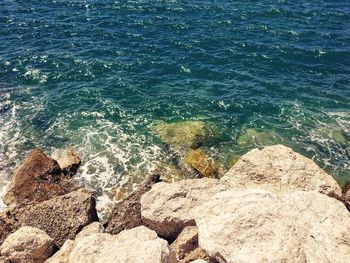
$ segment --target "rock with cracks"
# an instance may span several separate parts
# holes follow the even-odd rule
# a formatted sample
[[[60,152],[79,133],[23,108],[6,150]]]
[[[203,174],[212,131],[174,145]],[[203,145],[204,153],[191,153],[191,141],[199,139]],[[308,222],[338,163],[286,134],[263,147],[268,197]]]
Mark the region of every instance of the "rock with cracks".
[[[95,204],[96,206],[95,199],[89,190],[80,189],[66,195],[56,197],[32,206],[27,206],[18,210],[13,212],[21,225],[33,226],[43,230],[54,239],[55,243],[60,246],[68,239],[73,239],[80,231],[83,227],[93,222],[98,220]]]
[[[332,197],[341,198],[342,194],[339,186],[335,180],[323,170],[316,165],[313,161],[295,152],[292,149],[282,145],[267,146],[262,150],[254,149],[243,156],[232,167],[220,180],[228,183],[231,187],[244,189],[249,188],[259,188],[273,191],[276,193],[284,193],[299,190],[305,190],[307,191],[314,190]]]
[[[6,205],[14,205],[32,202],[38,202],[46,200],[58,195],[66,194],[77,187],[67,177],[62,176],[59,164],[54,160],[46,156],[40,149],[36,148],[29,155],[15,171],[8,186],[5,194],[3,200]]]
[[[53,254],[54,248],[54,240],[43,231],[37,228],[31,227],[25,226],[27,227],[22,227],[15,232],[9,235],[3,243],[0,248],[0,262],[19,263],[42,263],[49,257]]]
[[[195,219],[198,227],[199,239],[199,246],[206,250],[210,255],[220,262],[276,262],[295,263],[313,262],[322,263],[347,262],[350,257],[350,214],[340,201],[314,191],[310,192],[299,191],[287,194],[282,197],[268,191],[256,189],[240,191],[231,190],[219,193],[198,208]]]
[[[55,260],[48,259],[47,263],[84,263],[88,262],[101,263],[113,262],[118,263],[132,262],[133,263],[143,263],[147,262],[158,263],[174,263],[177,261],[171,261],[174,256],[173,255],[166,241],[158,237],[157,233],[143,226],[123,231],[117,235],[112,235],[105,233],[100,233],[84,236],[75,242],[68,244],[69,248],[68,253],[65,253],[65,256]]]
[[[166,183],[159,183],[154,185],[151,190],[143,195],[141,199],[141,209],[142,219],[145,225],[154,230],[161,236],[173,241],[186,226],[190,226],[195,225],[195,208],[208,200],[215,194],[221,191],[228,189],[228,186],[215,179],[204,178],[202,179],[189,179],[170,184]]]
[[[135,192],[132,193],[127,197],[116,204],[106,224],[105,225],[107,233],[116,234],[120,233],[121,231],[142,225],[141,212],[141,206],[140,201],[142,195],[151,189],[152,185],[159,181],[159,175],[152,175],[147,177],[144,181]]]

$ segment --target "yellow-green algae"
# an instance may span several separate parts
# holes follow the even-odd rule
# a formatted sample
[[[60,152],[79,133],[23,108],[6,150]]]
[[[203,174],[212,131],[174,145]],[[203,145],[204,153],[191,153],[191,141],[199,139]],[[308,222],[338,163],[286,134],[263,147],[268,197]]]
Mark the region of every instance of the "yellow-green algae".
[[[216,133],[213,125],[209,123],[202,121],[185,121],[168,123],[163,121],[155,121],[151,126],[152,131],[165,143],[175,148],[184,148],[188,147],[195,148],[199,148],[205,141],[211,137],[214,137]]]

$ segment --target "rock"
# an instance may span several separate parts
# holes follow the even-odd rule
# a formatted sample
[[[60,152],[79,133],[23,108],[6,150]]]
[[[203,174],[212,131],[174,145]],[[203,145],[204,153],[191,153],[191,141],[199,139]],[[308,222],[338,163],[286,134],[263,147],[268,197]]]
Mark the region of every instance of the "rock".
[[[155,169],[155,173],[160,175],[160,179],[162,182],[166,182],[170,183],[179,181],[186,178],[185,172],[181,170],[181,168],[176,165],[170,163],[160,162]]]
[[[158,237],[156,233],[143,226],[140,226],[135,228],[123,231],[117,235],[112,235],[105,233],[94,234],[84,237],[75,242],[69,254],[66,258],[62,258],[58,260],[53,260],[49,259],[46,263],[84,263],[88,262],[101,263],[124,262],[143,263],[147,262],[158,263],[170,263],[173,256],[166,241]]]
[[[16,205],[34,201],[38,202],[52,198],[54,196],[65,194],[75,189],[75,185],[67,178],[61,175],[61,169],[56,161],[46,156],[40,149],[36,148],[29,155],[19,167],[15,171],[7,188],[7,192],[4,196],[4,204],[9,205],[13,204]]]
[[[98,222],[94,222],[94,223],[84,227],[75,238],[75,240],[74,241],[69,239],[65,241],[60,250],[58,251],[51,257],[46,261],[44,262],[49,263],[68,263],[69,261],[69,256],[74,247],[77,243],[78,242],[85,237],[94,235],[95,234],[104,232],[104,229],[102,225]]]
[[[314,191],[309,192],[299,191],[286,194],[282,197],[271,192],[257,189],[250,189],[242,191],[230,190],[218,193],[205,203],[197,208],[195,220],[198,227],[199,239],[199,244],[208,254],[219,262],[294,262],[347,262],[350,256],[350,217],[349,213],[343,204],[337,200]]]
[[[215,129],[209,124],[202,121],[184,121],[180,122],[168,123],[161,121],[159,121],[152,124],[151,128],[161,139],[165,143],[170,145],[175,148],[189,147],[193,148],[197,148],[206,142],[205,141],[215,136]]]
[[[161,182],[154,185],[151,190],[143,195],[141,199],[141,211],[143,223],[150,228],[156,231],[161,236],[169,240],[175,240],[178,235],[185,227],[195,225],[193,209],[210,199],[210,197],[219,192],[228,189],[228,186],[215,179],[204,178],[202,179],[189,179],[170,184]]]
[[[81,159],[80,158],[75,151],[71,148],[70,148],[65,151],[58,154],[57,153],[58,156],[57,161],[62,170],[66,172],[64,173],[71,174],[75,174],[77,171],[81,163]]]
[[[137,190],[135,191],[126,198],[116,204],[105,226],[105,230],[107,233],[116,234],[126,229],[129,229],[138,226],[142,225],[141,212],[141,207],[140,200],[142,195],[151,189],[152,185],[159,181],[159,175],[152,175],[147,177]]]
[[[188,226],[183,229],[183,230],[174,242],[170,246],[176,257],[181,263],[188,263],[194,260],[199,259],[206,259],[210,262],[210,258],[208,255],[205,251],[198,247],[198,231],[196,226]]]
[[[58,246],[62,246],[65,240],[74,238],[80,231],[83,227],[95,221],[98,221],[97,213],[95,207],[95,199],[89,191],[82,189],[80,189],[71,193],[53,198],[34,205],[19,208],[12,212],[15,216],[20,225],[24,225],[36,227],[43,230],[53,238]]]
[[[46,260],[45,263],[69,263],[69,256],[74,247],[75,243],[73,240],[66,240],[62,247],[61,247],[59,251],[58,251],[51,257]]]
[[[171,245],[171,249],[175,252],[176,257],[180,260],[182,260],[189,253],[198,247],[198,231],[196,226],[188,226],[183,229],[183,230],[177,238]]]
[[[76,240],[77,240],[86,236],[92,235],[96,233],[102,233],[104,232],[104,228],[102,224],[98,222],[94,222],[84,227],[77,235],[75,239]]]
[[[0,248],[0,255],[1,262],[22,263],[39,263],[43,262],[53,254],[55,245],[52,238],[43,231],[39,229],[32,227],[25,226],[27,227],[22,227],[15,232],[9,235],[3,243]]]
[[[187,154],[185,160],[184,160],[186,164],[197,171],[201,176],[206,177],[215,178],[218,174],[218,169],[214,166],[214,162],[206,157],[204,153],[201,149],[190,149]]]
[[[16,230],[16,221],[11,218],[4,213],[0,213],[0,245],[2,244],[6,237],[14,231]]]
[[[208,262],[202,259],[198,259],[190,262],[193,263],[206,263]]]
[[[254,149],[243,156],[239,160],[220,180],[227,183],[232,187],[245,189],[248,188],[261,188],[273,191],[277,193],[283,193],[298,190],[314,190],[332,197],[341,198],[341,190],[338,184],[333,178],[320,168],[311,160],[293,151],[292,149],[282,145],[267,146],[262,150]]]

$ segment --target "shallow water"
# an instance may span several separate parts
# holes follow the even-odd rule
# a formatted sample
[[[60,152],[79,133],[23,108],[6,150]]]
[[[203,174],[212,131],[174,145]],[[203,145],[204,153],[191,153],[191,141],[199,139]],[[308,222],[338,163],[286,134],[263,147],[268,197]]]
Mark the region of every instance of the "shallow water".
[[[27,1],[1,0],[0,5],[0,188],[5,185],[12,170],[34,146],[39,146],[50,154],[56,149],[73,146],[83,158],[84,163],[79,176],[88,185],[102,192],[113,186],[135,185],[161,161],[169,161],[169,152],[166,146],[150,129],[153,122],[161,120],[169,122],[188,120],[199,120],[214,124],[219,132],[217,139],[204,147],[208,154],[226,166],[238,156],[257,146],[282,143],[313,159],[335,177],[340,184],[350,180],[350,1],[344,1],[259,1],[161,1],[73,0]]]

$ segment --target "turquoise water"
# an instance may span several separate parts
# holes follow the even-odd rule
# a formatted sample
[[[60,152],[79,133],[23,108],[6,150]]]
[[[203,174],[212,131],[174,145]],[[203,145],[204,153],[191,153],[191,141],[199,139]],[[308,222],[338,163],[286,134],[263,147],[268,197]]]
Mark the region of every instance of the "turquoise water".
[[[160,161],[170,161],[168,147],[149,129],[154,121],[176,122],[186,120],[198,120],[214,124],[218,131],[217,138],[203,148],[210,157],[227,166],[234,158],[257,146],[282,143],[313,159],[342,183],[350,179],[350,1],[229,1],[181,0],[165,1],[69,0],[27,1],[1,0],[0,8],[0,186],[5,184],[12,168],[36,145],[50,154],[57,149],[73,146],[83,158],[84,164],[79,176],[87,184],[102,192],[110,187],[136,183]]]

